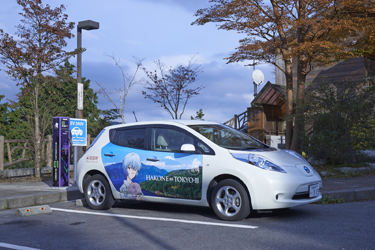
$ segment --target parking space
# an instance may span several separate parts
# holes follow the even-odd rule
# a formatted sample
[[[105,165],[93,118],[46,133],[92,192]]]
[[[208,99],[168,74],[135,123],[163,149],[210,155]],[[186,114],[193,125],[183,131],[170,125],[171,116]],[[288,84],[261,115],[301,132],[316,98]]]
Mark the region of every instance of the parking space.
[[[269,212],[253,213],[247,218],[241,221],[231,222],[219,220],[209,208],[181,206],[140,202],[127,202],[115,203],[114,207],[108,210],[102,211],[93,210],[89,208],[75,206],[75,202],[66,202],[51,204],[52,213],[26,217],[15,217],[15,210],[0,211],[0,242],[9,246],[1,245],[0,249],[101,249],[105,248],[122,249],[202,249],[212,248],[223,249],[233,247],[241,249],[371,249],[374,243],[375,201],[358,202],[327,205],[304,205],[286,210]]]

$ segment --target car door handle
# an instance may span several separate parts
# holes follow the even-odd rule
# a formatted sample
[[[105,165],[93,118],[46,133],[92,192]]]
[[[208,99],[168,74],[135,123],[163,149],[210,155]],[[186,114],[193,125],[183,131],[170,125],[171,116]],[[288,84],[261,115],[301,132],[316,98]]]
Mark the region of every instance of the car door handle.
[[[153,158],[147,158],[148,162],[149,161],[155,162],[160,160],[159,159]]]
[[[115,156],[115,154],[107,153],[105,153],[104,156],[112,156],[110,157]]]

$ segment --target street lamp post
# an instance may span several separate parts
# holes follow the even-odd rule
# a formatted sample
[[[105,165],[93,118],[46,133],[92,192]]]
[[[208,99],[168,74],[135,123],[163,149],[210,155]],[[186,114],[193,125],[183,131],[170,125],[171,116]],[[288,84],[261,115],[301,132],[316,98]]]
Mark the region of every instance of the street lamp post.
[[[77,103],[76,118],[81,119],[83,118],[83,84],[81,83],[82,79],[82,52],[77,53]],[[82,49],[82,29],[86,30],[90,30],[99,29],[99,23],[91,20],[85,20],[87,21],[82,21],[78,22],[77,29],[77,49],[80,50]],[[74,164],[74,172],[73,170],[74,178],[74,183],[75,185],[77,180],[76,179],[77,165],[78,159],[82,158],[82,147],[80,146],[74,146],[74,158],[73,156]]]

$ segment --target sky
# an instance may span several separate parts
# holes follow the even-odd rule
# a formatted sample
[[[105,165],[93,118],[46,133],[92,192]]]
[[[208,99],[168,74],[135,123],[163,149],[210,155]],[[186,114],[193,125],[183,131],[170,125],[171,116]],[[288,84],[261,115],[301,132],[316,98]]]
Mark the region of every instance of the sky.
[[[122,88],[123,84],[121,72],[114,62],[108,55],[112,55],[120,61],[120,65],[127,74],[132,75],[136,69],[132,57],[143,59],[143,65],[150,70],[156,69],[154,60],[161,60],[165,65],[173,67],[180,65],[186,65],[193,56],[201,67],[202,71],[192,87],[205,86],[201,93],[189,100],[182,119],[190,119],[191,116],[195,117],[197,111],[202,109],[206,120],[222,123],[245,111],[253,99],[254,89],[252,81],[253,67],[245,66],[247,62],[227,64],[225,58],[235,51],[239,40],[245,36],[234,31],[218,30],[216,24],[211,23],[203,26],[191,25],[196,19],[194,15],[198,9],[210,6],[208,0],[76,0],[42,0],[44,5],[48,4],[52,7],[56,7],[61,4],[65,4],[68,21],[77,23],[86,20],[91,20],[101,23],[98,30],[82,31],[82,47],[87,48],[82,57],[82,75],[91,81],[90,87],[97,91],[101,90],[96,82],[104,86],[111,97],[119,106],[119,96],[116,90]],[[131,88],[126,99],[125,116],[125,122],[135,122],[134,111],[138,121],[161,120],[170,120],[171,117],[167,111],[142,95],[144,85],[138,84]],[[15,37],[16,30],[15,26],[19,24],[21,17],[18,13],[22,10],[15,0],[1,0],[0,17],[0,29]],[[2,71],[0,71],[0,94],[5,95],[5,99],[15,100],[19,89],[14,81]],[[263,72],[265,77],[264,84],[268,81],[274,83],[274,67],[269,64],[262,64],[255,67]],[[99,94],[98,109],[111,109],[115,106]],[[70,51],[77,47],[76,36],[69,40],[66,50]],[[144,72],[137,73],[138,79],[145,78]],[[77,65],[76,57],[70,60],[71,64]],[[258,86],[259,92],[265,84]],[[76,27],[71,32],[77,34]],[[5,67],[0,64],[0,69]]]

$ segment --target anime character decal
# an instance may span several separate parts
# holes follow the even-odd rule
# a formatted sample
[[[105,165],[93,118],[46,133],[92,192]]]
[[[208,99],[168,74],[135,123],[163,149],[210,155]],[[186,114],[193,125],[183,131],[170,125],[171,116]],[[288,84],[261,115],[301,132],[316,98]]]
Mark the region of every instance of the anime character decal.
[[[132,153],[127,154],[124,158],[122,162],[122,167],[126,176],[126,178],[123,183],[119,190],[120,192],[121,198],[125,199],[129,199],[144,200],[143,194],[141,188],[139,184],[135,182],[133,183],[132,181],[138,174],[141,168],[141,162],[140,158],[138,154],[132,152]]]
[[[69,172],[70,158],[69,150],[70,144],[67,142],[65,142],[62,147],[61,152],[61,160],[62,166],[61,173],[62,183],[64,183],[64,186],[68,186],[69,184]]]
[[[200,200],[202,196],[202,155],[198,154],[194,154],[171,152],[145,151],[136,149],[125,148],[110,143],[101,149],[102,158],[105,169],[114,187],[118,190],[121,199],[147,200],[147,197],[158,197],[183,199]]]

